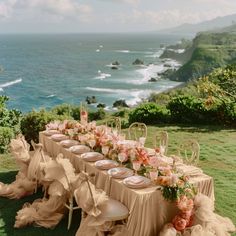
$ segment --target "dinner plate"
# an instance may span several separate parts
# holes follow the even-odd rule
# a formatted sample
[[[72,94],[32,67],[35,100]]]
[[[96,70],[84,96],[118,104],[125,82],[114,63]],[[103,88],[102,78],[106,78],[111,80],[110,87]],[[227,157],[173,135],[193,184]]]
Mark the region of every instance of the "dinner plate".
[[[116,167],[118,168],[113,168],[108,170],[108,174],[114,178],[121,179],[126,178],[133,175],[133,170],[123,167]]]
[[[104,155],[98,152],[88,152],[83,154],[82,153],[81,158],[84,159],[86,161],[92,162],[96,161],[101,160],[104,158]]]
[[[64,140],[69,139],[69,137],[63,134],[55,134],[51,136],[51,139],[57,142]]]
[[[60,142],[61,145],[66,148],[71,148],[69,147],[77,145],[80,143],[78,141],[74,140],[73,140],[67,139],[69,140],[64,140]]]
[[[144,188],[149,186],[151,182],[151,180],[145,177],[141,176],[132,176],[125,178],[123,181],[123,182],[127,187],[132,188],[138,189],[140,188]]]
[[[76,146],[72,146],[69,148],[69,152],[70,151],[73,153],[78,154],[82,154],[88,152],[90,152],[90,148],[88,146],[84,145],[74,145]]]
[[[60,134],[60,131],[58,130],[47,130],[43,131],[43,135],[44,133],[46,136],[50,136],[56,134]]]
[[[100,160],[95,162],[95,166],[99,169],[104,170],[108,170],[112,168],[118,167],[119,165],[119,163],[115,161],[111,160]]]
[[[133,140],[121,140],[116,143],[119,145],[126,145],[133,146],[137,145],[137,141]]]

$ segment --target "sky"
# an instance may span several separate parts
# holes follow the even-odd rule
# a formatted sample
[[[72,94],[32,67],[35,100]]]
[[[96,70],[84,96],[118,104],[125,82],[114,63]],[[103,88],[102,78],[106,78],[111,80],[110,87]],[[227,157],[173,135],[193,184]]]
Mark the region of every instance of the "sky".
[[[236,0],[0,0],[0,33],[67,33],[90,32],[135,32],[150,31],[173,27],[185,23],[196,23],[218,17],[236,13]]]

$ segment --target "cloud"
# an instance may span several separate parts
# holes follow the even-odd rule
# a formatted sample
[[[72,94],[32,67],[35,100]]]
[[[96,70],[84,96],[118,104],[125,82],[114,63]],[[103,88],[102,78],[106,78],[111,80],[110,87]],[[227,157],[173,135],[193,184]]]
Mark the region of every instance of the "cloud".
[[[2,0],[0,3],[0,18],[6,18],[10,17],[12,13],[12,9],[15,3],[15,0],[8,0],[3,2]]]
[[[133,5],[138,5],[138,2],[139,4],[141,0],[101,0],[104,1],[116,3],[125,3]]]
[[[18,15],[19,11],[23,17],[25,12],[32,16],[40,16],[40,14],[43,16],[47,15],[51,15],[58,16],[58,19],[72,18],[81,20],[82,21],[86,21],[92,17],[93,10],[91,6],[84,4],[80,4],[75,0],[8,0],[8,1],[0,3],[0,16],[4,17],[8,17]]]
[[[145,10],[141,10],[133,9],[129,15],[121,14],[118,17],[120,21],[124,24],[133,23],[131,24],[147,25],[159,28],[176,26],[185,23],[198,23],[203,21],[212,19],[217,17],[235,13],[234,9],[224,7],[226,8],[214,9],[203,11],[204,10],[199,11],[187,9],[177,9],[157,11]]]

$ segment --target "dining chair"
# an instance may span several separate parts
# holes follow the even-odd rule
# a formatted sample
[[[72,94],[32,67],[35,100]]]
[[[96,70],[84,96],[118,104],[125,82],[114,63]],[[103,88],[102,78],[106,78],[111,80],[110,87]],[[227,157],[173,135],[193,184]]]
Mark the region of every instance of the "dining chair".
[[[182,143],[178,149],[178,154],[185,164],[192,165],[197,165],[199,161],[200,151],[200,146],[198,142],[196,140],[192,139],[190,140],[186,140],[183,144]]]
[[[112,118],[107,121],[106,122],[106,126],[110,127],[113,132],[114,132],[116,131],[119,135],[121,131],[121,121],[120,117],[114,117]]]
[[[143,123],[137,122],[135,122],[131,124],[128,129],[128,133],[129,139],[133,140],[140,141],[140,138],[142,138],[146,139],[147,135],[147,126]]]
[[[118,201],[108,197],[104,191],[100,189],[96,189],[95,185],[91,182],[91,175],[82,171],[79,175],[80,183],[78,188],[74,192],[75,199],[77,204],[82,210],[82,220],[79,228],[75,236],[93,235],[97,235],[96,233],[103,235],[104,231],[107,233],[114,229],[116,221],[125,221],[128,217],[129,211],[125,205]],[[126,226],[123,222],[123,230],[126,231]],[[96,222],[96,224],[93,223]]]
[[[168,132],[164,131],[160,131],[159,133],[154,136],[154,147],[159,147],[160,149],[160,153],[164,155],[166,155],[168,150],[168,141],[169,137],[168,136]]]

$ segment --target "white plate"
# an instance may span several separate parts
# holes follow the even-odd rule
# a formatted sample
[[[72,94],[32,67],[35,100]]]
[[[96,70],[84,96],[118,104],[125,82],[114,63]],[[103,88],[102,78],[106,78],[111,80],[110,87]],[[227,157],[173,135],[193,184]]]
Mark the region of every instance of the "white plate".
[[[60,143],[63,147],[68,148],[72,146],[80,144],[79,143],[79,142],[75,140],[64,140],[60,142]]]
[[[104,170],[108,170],[112,168],[118,167],[119,165],[116,161],[110,160],[100,160],[95,162],[95,166],[99,169]]]
[[[117,144],[120,145],[124,145],[133,146],[137,145],[137,141],[133,140],[121,140],[123,141],[118,141]]]
[[[151,180],[145,177],[141,176],[130,176],[132,177],[125,178],[123,181],[123,182],[127,187],[132,188],[136,188],[136,189],[140,188],[144,188],[150,185],[151,181]]]
[[[126,178],[133,175],[134,174],[132,170],[124,167],[116,167],[118,168],[113,168],[108,170],[108,174],[114,178],[116,178],[121,179]]]
[[[58,130],[47,130],[43,131],[43,135],[44,133],[46,136],[50,136],[56,134],[60,134],[60,131]]]
[[[100,153],[96,152],[88,152],[83,154],[82,153],[81,158],[84,159],[85,161],[89,161],[93,162],[95,161],[102,160],[104,157],[104,155]]]
[[[69,137],[63,134],[55,134],[51,136],[51,139],[57,142],[64,140],[69,139]]]
[[[69,150],[70,151],[73,153],[78,154],[84,154],[82,153],[90,152],[90,148],[88,146],[84,145],[77,145],[70,147]]]

